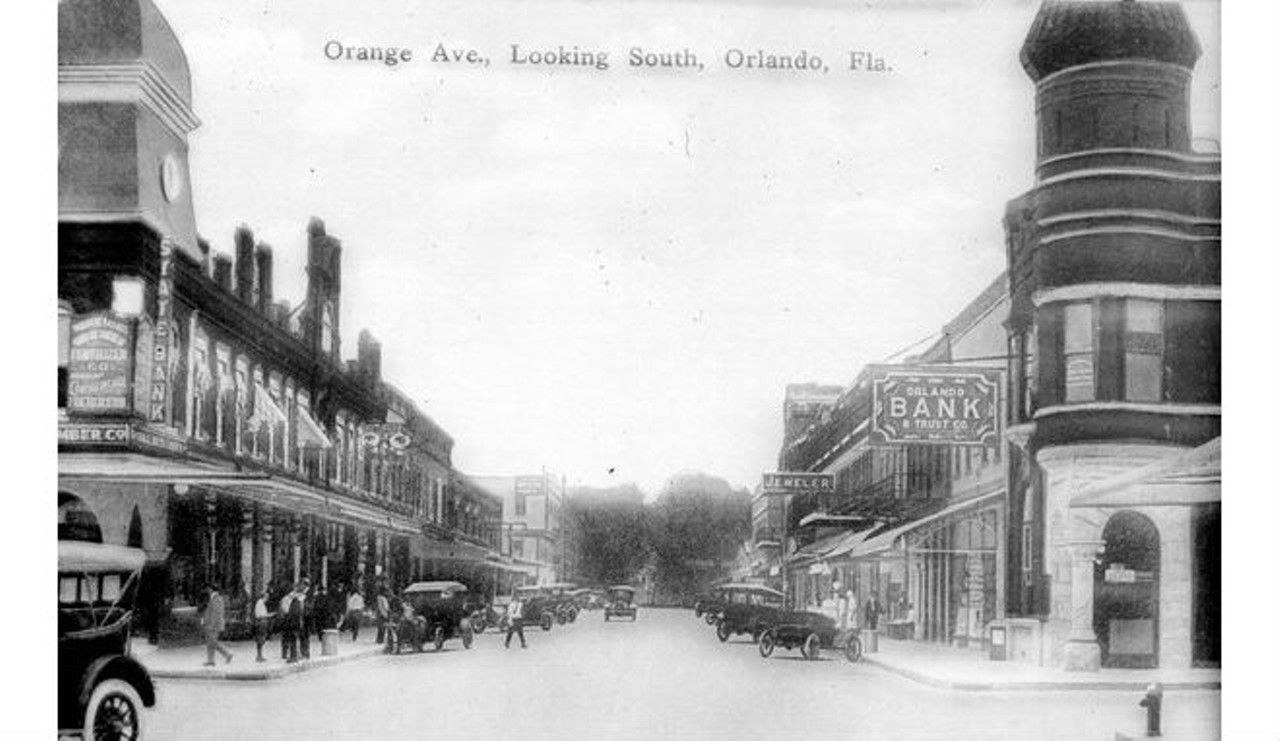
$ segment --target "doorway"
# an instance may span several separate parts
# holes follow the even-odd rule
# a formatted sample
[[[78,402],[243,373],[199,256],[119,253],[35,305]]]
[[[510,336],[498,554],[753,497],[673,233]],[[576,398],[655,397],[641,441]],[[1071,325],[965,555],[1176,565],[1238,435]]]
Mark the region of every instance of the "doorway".
[[[1153,668],[1158,666],[1160,537],[1158,530],[1148,517],[1134,512],[1124,511],[1111,516],[1103,531],[1104,553],[1095,563],[1094,586],[1094,629],[1100,646],[1103,666],[1118,668]]]

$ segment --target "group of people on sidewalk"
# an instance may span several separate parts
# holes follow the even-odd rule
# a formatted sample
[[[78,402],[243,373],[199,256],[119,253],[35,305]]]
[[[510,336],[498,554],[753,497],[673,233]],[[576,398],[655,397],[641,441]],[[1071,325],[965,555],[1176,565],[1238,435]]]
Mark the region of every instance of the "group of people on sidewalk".
[[[305,578],[285,590],[272,595],[262,592],[255,593],[246,601],[252,605],[248,614],[256,647],[256,662],[265,662],[264,647],[277,632],[281,639],[281,658],[289,664],[310,658],[310,639],[313,634],[322,642],[324,630],[350,631],[352,642],[358,641],[361,625],[372,617],[376,623],[378,644],[386,641],[391,630],[393,609],[390,589],[384,584],[377,589],[371,617],[366,609],[364,597],[356,587],[345,590],[339,586],[329,593],[322,584],[314,586]],[[220,641],[228,626],[227,601],[215,584],[207,586],[200,614],[200,621],[207,652],[206,666],[215,666],[214,655],[220,654],[226,663],[230,663],[235,654]]]
[[[857,596],[852,588],[841,589],[839,582],[832,585],[833,598],[825,606],[820,602],[815,606],[817,610],[835,619],[840,630],[856,629],[860,627],[877,631],[880,617],[885,612],[875,592],[870,592],[860,614]]]

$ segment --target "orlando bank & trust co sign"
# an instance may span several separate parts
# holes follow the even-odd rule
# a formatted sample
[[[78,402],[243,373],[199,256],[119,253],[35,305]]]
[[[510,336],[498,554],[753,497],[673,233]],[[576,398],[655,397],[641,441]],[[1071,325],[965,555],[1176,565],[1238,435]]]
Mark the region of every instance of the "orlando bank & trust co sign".
[[[948,366],[872,366],[873,406],[870,440],[874,444],[937,444],[982,446],[996,443],[999,439],[1004,371],[997,369],[977,369]]]

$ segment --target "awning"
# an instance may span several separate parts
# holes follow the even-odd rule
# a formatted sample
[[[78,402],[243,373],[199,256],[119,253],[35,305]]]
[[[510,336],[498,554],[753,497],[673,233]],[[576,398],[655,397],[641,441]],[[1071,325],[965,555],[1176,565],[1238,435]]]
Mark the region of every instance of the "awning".
[[[57,470],[59,478],[80,479],[104,479],[142,483],[185,483],[196,484],[233,478],[240,475],[229,466],[182,459],[133,453],[71,453],[59,452],[57,459]]]
[[[332,448],[332,444],[322,428],[305,408],[297,406],[297,415],[298,443],[300,447],[314,447],[324,449]]]
[[[255,428],[264,423],[270,424],[283,423],[287,420],[287,416],[282,409],[278,406],[264,387],[260,384],[254,384],[253,412],[249,420],[250,427]]]
[[[898,538],[955,514],[1001,498],[1004,494],[1004,490],[997,490],[986,494],[951,504],[933,513],[888,530],[876,529],[864,531],[841,545],[831,553],[829,557],[848,554],[852,558],[874,555],[892,549]]]
[[[1071,500],[1069,507],[1110,507],[1186,505],[1221,502],[1221,437],[1197,448],[1183,452],[1144,467],[1137,471],[1110,479],[1085,489]]]

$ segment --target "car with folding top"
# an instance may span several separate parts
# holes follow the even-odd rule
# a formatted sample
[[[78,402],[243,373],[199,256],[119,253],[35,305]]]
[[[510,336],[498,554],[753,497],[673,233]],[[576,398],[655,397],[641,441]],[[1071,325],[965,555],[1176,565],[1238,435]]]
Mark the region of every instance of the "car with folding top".
[[[758,647],[761,656],[767,658],[779,647],[789,650],[799,648],[804,659],[818,661],[823,650],[837,650],[843,653],[848,661],[853,662],[861,659],[862,649],[856,630],[840,630],[834,619],[829,616],[809,611],[783,611],[777,615],[774,624],[765,629],[759,636]]]
[[[760,584],[746,583],[732,583],[721,586],[724,599],[715,614],[716,635],[722,643],[732,636],[743,634],[749,635],[753,642],[758,641],[761,634],[776,623],[778,617],[783,611],[783,593]]]
[[[609,588],[608,593],[608,600],[604,612],[605,621],[615,618],[627,618],[634,622],[637,615],[637,608],[634,601],[636,589],[628,585],[617,585]]]
[[[552,627],[557,621],[556,609],[557,605],[550,591],[542,587],[529,585],[518,587],[514,590],[515,597],[521,601],[523,606],[522,617],[524,625],[538,625],[544,631],[550,631]]]
[[[437,651],[442,649],[446,641],[459,638],[465,648],[470,649],[474,639],[474,631],[470,621],[475,606],[467,597],[468,588],[464,584],[454,581],[426,581],[411,584],[402,594],[402,598],[413,611],[401,617],[396,650],[409,645],[420,651],[429,641]]]
[[[79,541],[58,541],[58,716],[59,736],[108,741],[137,741],[143,737],[145,719],[144,708],[155,706],[155,688],[145,667],[130,654],[132,616],[141,572],[147,556],[141,549]]]

